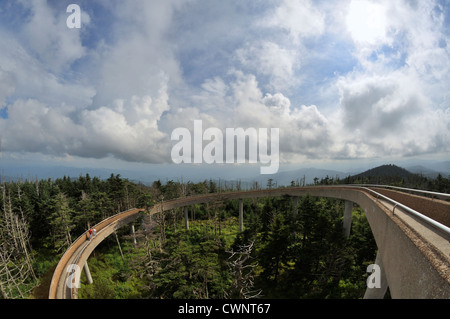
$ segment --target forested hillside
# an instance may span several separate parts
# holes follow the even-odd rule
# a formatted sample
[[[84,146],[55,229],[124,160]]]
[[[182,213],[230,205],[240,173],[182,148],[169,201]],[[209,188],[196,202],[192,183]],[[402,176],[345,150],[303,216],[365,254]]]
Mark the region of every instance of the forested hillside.
[[[67,177],[54,180],[27,180],[5,183],[1,183],[0,211],[0,297],[5,298],[24,298],[28,296],[33,288],[39,284],[41,278],[50,267],[56,264],[58,258],[76,238],[88,230],[93,225],[110,216],[133,207],[140,207],[144,208],[153,205],[155,200],[177,198],[183,194],[188,195],[209,192],[207,182],[198,184],[186,183],[181,186],[170,181],[164,185],[159,181],[155,181],[151,187],[134,183],[113,174],[107,180],[102,180],[96,177],[91,178],[88,174],[75,179]]]
[[[90,260],[91,274],[97,278],[91,286],[83,282],[79,298],[216,298],[362,298],[366,287],[366,267],[375,260],[376,246],[366,219],[360,210],[355,208],[352,235],[348,239],[344,237],[342,227],[342,203],[333,200],[319,199],[307,196],[300,202],[298,214],[292,213],[292,199],[288,197],[245,200],[244,205],[246,230],[238,235],[237,202],[227,202],[216,206],[196,205],[191,211],[190,229],[186,231],[183,227],[182,212],[172,211],[142,221],[136,246],[129,240],[121,243],[122,256],[114,240],[102,247],[105,251]],[[130,238],[129,231],[125,230],[124,238]]]
[[[3,298],[18,298],[26,297],[34,286],[38,285],[41,277],[51,266],[57,262],[58,258],[73,241],[78,236],[85,232],[90,226],[113,214],[131,207],[151,204],[148,200],[148,193],[143,191],[143,187],[129,182],[117,176],[112,175],[106,181],[86,175],[74,180],[67,178],[51,180],[20,181],[12,183],[3,183],[1,187],[2,195],[0,199],[1,214],[0,219],[0,291]]]
[[[88,261],[94,278],[94,285],[82,285],[79,298],[361,298],[364,292],[367,278],[366,267],[375,261],[376,246],[364,213],[355,207],[353,214],[352,232],[350,238],[344,238],[342,228],[343,202],[306,196],[298,204],[298,214],[294,214],[292,199],[288,197],[276,198],[264,198],[244,201],[245,231],[238,233],[238,203],[234,201],[192,206],[190,210],[190,230],[184,230],[183,211],[174,210],[152,216],[146,215],[136,223],[137,237],[136,245],[130,238],[128,229],[122,229],[99,246]],[[199,183],[162,182],[157,180],[150,186],[132,182],[114,174],[104,180],[87,175],[76,178],[64,178],[53,180],[25,180],[1,184],[0,209],[0,298],[46,298],[53,269],[68,246],[91,226],[112,215],[134,207],[147,208],[158,202],[180,197],[219,191],[217,186],[212,180]],[[446,178],[432,183],[449,183]],[[221,188],[222,192],[233,190]]]

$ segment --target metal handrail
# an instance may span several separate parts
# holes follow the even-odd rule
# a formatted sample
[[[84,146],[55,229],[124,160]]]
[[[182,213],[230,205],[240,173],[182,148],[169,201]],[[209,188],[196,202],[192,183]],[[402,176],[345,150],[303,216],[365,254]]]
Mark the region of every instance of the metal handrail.
[[[409,213],[423,220],[429,224],[443,232],[449,236],[450,236],[450,228],[424,215],[411,208],[408,207],[394,200],[375,191],[366,187],[360,187],[377,195],[377,197],[380,197],[390,202],[396,206],[394,207],[400,207],[407,211]]]
[[[411,192],[419,193],[423,194],[427,194],[438,197],[443,197],[449,199],[450,199],[450,194],[446,193],[435,192],[417,189],[413,189],[401,187],[387,185],[367,184],[350,184],[352,185],[362,187],[370,187],[389,188],[396,189]]]

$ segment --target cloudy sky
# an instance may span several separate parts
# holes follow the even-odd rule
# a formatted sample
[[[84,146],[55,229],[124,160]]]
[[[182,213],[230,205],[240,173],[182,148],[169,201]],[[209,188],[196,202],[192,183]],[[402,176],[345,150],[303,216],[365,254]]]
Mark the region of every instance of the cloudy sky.
[[[384,160],[410,158],[448,159],[450,152],[450,0],[248,0],[151,0],[147,1],[99,0],[0,0],[0,112],[1,164],[24,161],[101,167],[109,164],[125,166],[171,163],[172,131],[179,126],[193,129],[193,120],[203,120],[203,128],[280,128],[280,165],[322,163],[355,162],[376,159]],[[73,2],[81,7],[81,28],[68,28],[66,8]]]

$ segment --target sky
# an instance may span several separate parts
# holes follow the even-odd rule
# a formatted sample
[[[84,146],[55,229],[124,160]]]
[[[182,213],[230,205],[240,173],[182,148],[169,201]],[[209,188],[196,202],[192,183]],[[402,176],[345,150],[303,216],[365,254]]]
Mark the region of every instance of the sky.
[[[41,164],[92,167],[178,170],[170,155],[176,141],[171,139],[172,132],[181,126],[193,132],[194,120],[201,120],[204,128],[279,128],[279,159],[281,168],[321,165],[331,169],[344,162],[353,167],[368,161],[388,162],[401,159],[425,158],[431,160],[448,160],[450,152],[450,0],[340,0],[334,1],[314,0],[154,0],[148,1],[120,0],[0,0],[0,166]],[[81,28],[69,28],[67,19],[75,12],[66,10],[70,4],[79,4]],[[195,166],[209,172],[213,166],[203,163]],[[242,172],[255,166],[238,165]],[[193,164],[180,166],[186,170],[193,169]]]

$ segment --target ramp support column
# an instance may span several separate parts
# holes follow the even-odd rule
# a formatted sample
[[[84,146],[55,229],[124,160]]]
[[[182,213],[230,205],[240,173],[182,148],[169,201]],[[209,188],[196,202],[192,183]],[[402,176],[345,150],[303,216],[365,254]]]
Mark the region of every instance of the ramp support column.
[[[188,206],[185,206],[184,209],[184,213],[185,225],[185,229],[188,230],[189,230],[189,226],[188,213]]]
[[[135,230],[134,224],[132,224],[131,227],[131,232],[133,239],[133,244],[135,245],[137,244]]]
[[[83,268],[88,282],[90,284],[94,283],[93,282],[92,277],[89,269],[87,261],[85,262],[87,263],[85,263]]]
[[[241,199],[239,199],[239,231],[242,232],[243,230],[243,200]]]
[[[299,200],[298,196],[295,196],[293,199],[293,211],[294,215],[298,215],[298,198]]]
[[[349,237],[351,228],[352,218],[353,202],[349,201],[345,201],[344,216],[343,226],[344,228],[344,233],[346,237]]]

